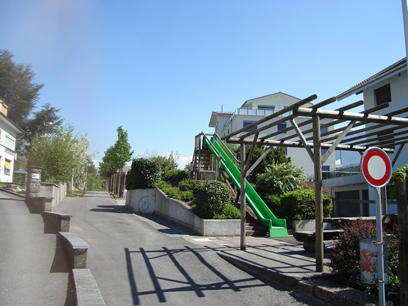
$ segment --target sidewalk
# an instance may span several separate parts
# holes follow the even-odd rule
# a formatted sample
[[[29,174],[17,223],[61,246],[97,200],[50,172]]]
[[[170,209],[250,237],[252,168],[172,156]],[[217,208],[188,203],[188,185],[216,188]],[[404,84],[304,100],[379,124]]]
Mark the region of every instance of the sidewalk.
[[[327,265],[330,261],[325,258],[325,273],[315,272],[315,260],[312,254],[306,252],[300,242],[296,241],[293,237],[281,238],[246,237],[247,251],[240,250],[240,237],[211,237],[185,236],[185,238],[191,242],[216,251],[222,258],[247,272],[265,280],[279,284],[290,290],[297,291],[305,295],[316,298],[331,305],[366,305],[375,304],[376,299],[367,295],[362,292],[349,287],[342,286],[334,282],[330,273],[330,269]]]
[[[40,214],[30,214],[23,197],[0,191],[0,243],[2,251],[0,253],[0,300],[2,305],[63,305],[70,302],[67,298],[68,286],[68,269],[65,262],[61,258],[61,248],[56,243],[55,234],[44,234],[44,224]]]

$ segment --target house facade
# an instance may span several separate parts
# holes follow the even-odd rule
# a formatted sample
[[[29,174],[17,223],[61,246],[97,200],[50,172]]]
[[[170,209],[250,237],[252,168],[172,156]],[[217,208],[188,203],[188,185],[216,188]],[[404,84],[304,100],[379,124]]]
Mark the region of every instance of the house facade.
[[[403,58],[337,96],[339,101],[353,95],[363,95],[364,109],[369,109],[374,107],[383,103],[389,103],[390,106],[375,113],[383,116],[401,109],[408,107],[408,83],[406,59]],[[375,190],[368,186],[361,174],[353,174],[355,175],[344,176],[328,179],[323,181],[323,186],[334,188],[335,197],[334,212],[336,216],[371,216],[375,215]],[[389,136],[393,137],[394,141],[398,142],[398,132],[405,129],[385,127],[384,132],[378,131],[378,133],[370,138],[375,137],[386,140]],[[404,146],[393,167],[393,172],[408,163],[408,147]],[[397,213],[397,208],[396,204],[390,202],[387,207],[389,213]],[[395,153],[389,155],[392,162],[395,158],[400,146],[396,146]],[[406,117],[408,112],[403,112],[397,116]],[[359,156],[357,156],[355,161],[359,162]],[[370,130],[365,133],[372,133]]]
[[[13,182],[13,177],[14,165],[16,158],[16,141],[17,135],[20,131],[7,117],[7,106],[0,98],[0,182],[5,182],[9,183]]]
[[[300,99],[282,92],[276,93],[256,98],[245,101],[240,108],[233,112],[220,112],[214,111],[211,116],[209,126],[214,128],[216,132],[221,138],[233,132],[249,125],[288,106],[300,101]],[[312,180],[314,175],[314,166],[309,156],[303,148],[285,148],[286,155],[291,158],[292,163],[296,166],[303,169],[308,180]],[[267,129],[261,132],[259,136],[260,137],[279,131],[283,132],[275,137],[277,139],[293,134],[293,131],[283,131],[292,123],[288,122],[283,122],[278,125]],[[323,172],[328,172],[335,169],[335,156],[333,153],[328,159],[323,166]],[[307,124],[300,129],[307,130],[312,128],[312,124]],[[302,118],[297,123],[301,123],[309,118]],[[306,104],[305,107],[309,107],[313,104]],[[321,124],[325,124],[324,119]],[[325,133],[324,128],[321,133]],[[323,155],[326,152],[322,151]],[[261,124],[258,128],[263,126]]]

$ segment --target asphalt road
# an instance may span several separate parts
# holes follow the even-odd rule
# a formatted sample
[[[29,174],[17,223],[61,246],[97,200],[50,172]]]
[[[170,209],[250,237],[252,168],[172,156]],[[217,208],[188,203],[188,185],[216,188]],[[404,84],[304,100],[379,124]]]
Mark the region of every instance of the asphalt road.
[[[107,193],[95,192],[88,192],[84,198],[67,198],[59,207],[59,211],[72,214],[71,225],[71,232],[76,233],[91,245],[88,254],[88,265],[95,277],[107,305],[272,305],[318,305],[317,303],[260,281],[223,260],[212,249],[191,242],[184,238],[186,233],[184,229],[159,219],[147,218],[126,212],[123,207],[110,198]]]
[[[0,190],[0,305],[64,305],[66,300],[68,281],[68,272],[65,262],[61,262],[55,255],[56,249],[56,239],[55,234],[44,234],[43,220],[39,214],[30,214],[23,199]]]

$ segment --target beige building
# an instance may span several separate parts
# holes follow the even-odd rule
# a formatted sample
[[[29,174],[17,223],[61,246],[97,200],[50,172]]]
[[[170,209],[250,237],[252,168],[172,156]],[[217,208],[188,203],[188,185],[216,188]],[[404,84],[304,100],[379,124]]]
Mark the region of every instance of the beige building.
[[[4,182],[11,183],[13,180],[14,163],[16,159],[16,140],[17,134],[21,132],[7,117],[7,106],[0,98],[0,182]]]
[[[216,133],[222,137],[227,135],[232,132],[240,129],[253,123],[286,107],[300,101],[300,99],[282,92],[276,93],[248,100],[243,103],[241,107],[232,112],[222,112],[213,111],[210,119],[209,126],[214,128]],[[306,176],[309,180],[313,179],[314,173],[314,166],[308,154],[306,154],[304,149],[300,148],[285,148],[286,155],[291,158],[292,163],[296,166],[303,169]],[[274,127],[265,130],[260,133],[259,137],[270,134],[277,131],[286,129],[290,123],[284,122]],[[323,173],[328,172],[335,169],[335,156],[333,153],[328,159],[323,166]],[[291,131],[290,132],[281,134],[275,138],[278,139],[290,135],[295,132]],[[312,124],[302,126],[302,130],[312,129]],[[309,118],[299,119],[298,124]],[[312,106],[309,102],[305,107]],[[328,130],[322,129],[322,133]],[[323,119],[321,123],[326,123]],[[326,153],[323,149],[322,154]]]

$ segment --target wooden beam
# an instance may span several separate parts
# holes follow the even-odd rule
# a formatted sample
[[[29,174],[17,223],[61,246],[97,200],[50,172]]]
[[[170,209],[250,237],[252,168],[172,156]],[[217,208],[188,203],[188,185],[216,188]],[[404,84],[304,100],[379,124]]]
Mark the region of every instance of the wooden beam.
[[[396,133],[392,132],[395,129],[388,129],[384,130],[379,130],[375,132],[376,137],[363,139],[360,141],[353,142],[351,143],[347,142],[347,144],[351,145],[358,144],[362,145],[363,144],[367,144],[380,141],[391,139],[395,139],[395,136],[404,135],[408,135],[408,130],[404,130]],[[388,134],[383,134],[383,133],[387,133]],[[388,132],[383,132],[386,131]]]
[[[394,156],[392,163],[392,166],[394,166],[397,160],[403,149],[405,144],[401,144],[397,152]]]
[[[241,172],[241,175],[244,175],[245,178],[247,176],[247,172],[250,166],[251,161],[252,157],[255,147],[256,143],[258,139],[259,134],[258,132],[255,136],[251,146],[250,151],[248,155],[245,167],[243,174]]]
[[[272,146],[285,147],[304,148],[304,144],[299,141],[296,142],[290,141],[268,140],[258,140],[256,144],[258,146]],[[337,147],[338,150],[351,151],[359,151],[363,152],[368,148],[365,146],[354,146],[339,144]],[[252,144],[252,140],[242,140],[238,138],[232,138],[228,140],[228,143],[237,144]],[[330,143],[321,143],[321,147],[329,149],[332,144]],[[387,153],[393,153],[395,149],[389,148],[382,148]],[[312,146],[314,143],[307,142],[307,146]]]
[[[246,162],[245,161],[245,154],[246,156],[245,148],[245,144],[241,144],[241,152],[240,150],[241,158],[241,170],[240,191],[240,203],[241,221],[240,242],[240,249],[245,251],[246,249],[246,196],[246,179],[244,174],[243,176],[243,174],[245,167]]]
[[[315,191],[315,246],[316,268],[316,272],[324,272],[324,266],[323,259],[324,261],[323,230],[323,212],[322,189],[322,168],[321,157],[320,134],[320,116],[314,116],[313,118],[314,138],[313,142],[314,154],[314,169]]]
[[[315,114],[322,118],[333,119],[341,119],[359,121],[366,123],[378,123],[386,125],[390,125],[390,124],[408,126],[408,118],[403,118],[392,116],[388,116],[368,114],[361,113],[343,112],[327,110],[317,110]],[[297,115],[304,116],[312,117],[315,115],[313,110],[309,108],[300,107],[295,111]]]
[[[243,139],[257,133],[259,134],[261,132],[265,130],[278,125],[283,122],[285,122],[295,117],[294,115],[291,115],[289,116],[273,122],[267,125],[263,126],[245,134],[239,138]]]
[[[247,175],[248,176],[259,164],[267,155],[272,149],[274,147],[268,147],[265,151],[257,160],[246,173]]]
[[[335,110],[343,111],[357,107],[363,105],[363,100],[362,102],[361,100],[346,106],[337,109]],[[293,129],[294,128],[290,127],[280,131],[261,137],[261,139],[265,139],[276,136],[280,134],[285,133]],[[297,124],[300,127],[313,123],[311,119],[305,121]],[[293,134],[279,140],[288,140],[297,136],[297,134]],[[313,129],[309,129],[311,130],[303,131],[304,135],[305,134],[313,132]],[[331,125],[322,125],[321,128],[327,127],[332,125],[334,124],[329,124]],[[336,123],[336,124],[344,121],[346,120],[343,120]],[[314,105],[317,106],[318,104]]]
[[[353,127],[354,123],[355,122],[350,122],[350,124],[343,130],[342,134],[338,136],[338,137],[335,141],[323,156],[321,161],[323,165],[328,158],[333,152],[350,130]]]
[[[247,126],[233,132],[226,136],[226,139],[228,139],[235,135],[248,130],[262,123],[277,117],[296,108],[297,108],[302,105],[306,104],[316,99],[318,95],[312,95],[312,96],[297,102],[277,112],[251,124]]]
[[[383,125],[381,124],[377,124],[379,125],[375,125],[367,127],[362,128],[362,129],[350,131],[348,135],[350,136],[355,134],[359,134],[362,131],[366,132],[367,131],[376,129],[383,128]],[[393,116],[400,115],[400,114],[408,112],[408,107],[406,108],[400,109],[396,111],[389,113],[388,116]],[[365,125],[365,123],[356,123],[354,127]],[[337,137],[334,137],[330,138],[325,138],[324,141],[329,141],[334,139]],[[353,139],[348,139],[347,137],[347,141],[352,140],[358,139],[359,136],[358,136]],[[400,128],[404,128],[402,127],[395,127],[395,129]],[[404,118],[408,118],[408,117],[402,117]]]
[[[365,110],[361,113],[366,115],[377,111],[388,107],[389,103],[384,103],[369,109]],[[336,139],[338,134],[341,134],[344,127],[340,127],[340,128],[335,129],[322,134],[321,133],[321,137],[330,135],[334,135],[334,137],[329,139],[331,140]],[[341,120],[330,122],[332,123],[326,124],[321,126],[321,128],[339,124],[340,123],[347,121],[346,119],[339,119]],[[311,137],[306,140],[311,140],[314,138],[312,137]],[[341,111],[341,115],[345,112]],[[327,141],[326,137],[323,141]],[[355,127],[359,125],[354,124]]]
[[[300,138],[304,146],[304,147],[312,160],[313,161],[314,159],[313,152],[310,147],[307,143],[305,138],[302,132],[298,126],[295,120],[293,119],[292,118],[291,122],[294,128],[297,133],[299,138]]]

